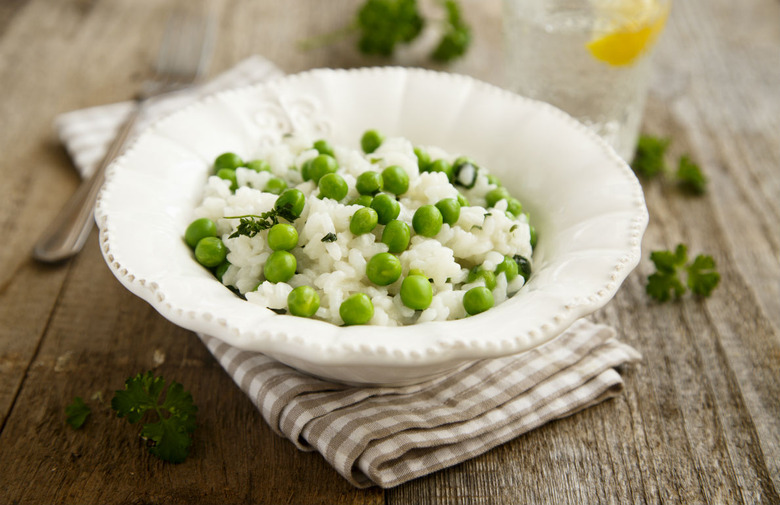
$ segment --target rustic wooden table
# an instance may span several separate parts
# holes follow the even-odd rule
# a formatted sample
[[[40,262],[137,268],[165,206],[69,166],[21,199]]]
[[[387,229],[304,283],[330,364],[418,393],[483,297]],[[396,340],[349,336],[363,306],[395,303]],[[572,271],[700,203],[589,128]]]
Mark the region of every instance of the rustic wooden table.
[[[64,111],[128,99],[148,75],[172,0],[3,0],[0,4],[0,168],[0,229],[4,238],[0,254],[0,503],[665,503],[780,503],[780,89],[780,3],[772,0],[677,0],[660,45],[644,131],[673,138],[671,157],[687,153],[699,162],[711,181],[705,197],[686,196],[668,179],[644,184],[651,218],[643,246],[643,261],[596,320],[614,325],[644,356],[642,363],[625,371],[626,391],[621,397],[536,430],[468,462],[389,490],[352,488],[316,454],[302,453],[272,431],[194,335],[173,325],[120,286],[103,263],[94,231],[81,255],[59,266],[46,266],[29,259],[33,242],[79,182],[52,130],[53,117]],[[306,53],[296,49],[296,40],[346,25],[361,0],[298,0],[216,0],[220,31],[210,74],[218,73],[253,53],[263,54],[289,73],[313,67],[350,67],[387,62],[361,57],[350,39]],[[149,455],[131,427],[114,419],[107,402],[126,377],[147,368],[176,379],[191,389],[199,407],[199,424],[190,458],[182,465],[164,464]],[[690,298],[660,306],[644,293],[651,251],[682,243],[716,257],[723,283],[708,300]],[[465,0],[476,40],[469,55],[449,69],[502,84],[499,0]],[[76,394],[104,402],[80,432],[64,425],[63,409]]]

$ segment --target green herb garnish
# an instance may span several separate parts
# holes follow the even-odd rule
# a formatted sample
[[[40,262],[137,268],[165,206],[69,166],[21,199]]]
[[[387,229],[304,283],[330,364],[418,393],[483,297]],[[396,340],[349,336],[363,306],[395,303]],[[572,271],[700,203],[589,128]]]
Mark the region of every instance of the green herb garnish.
[[[280,217],[292,223],[298,217],[292,211],[292,204],[288,203],[280,207],[273,209],[260,215],[226,216],[225,219],[240,219],[240,222],[235,231],[228,238],[235,238],[239,236],[244,235],[251,238],[261,231],[268,229],[279,222]]]
[[[66,419],[66,423],[74,429],[78,429],[82,427],[91,412],[91,410],[84,402],[82,398],[77,396],[72,401],[65,409]]]
[[[157,421],[144,424],[141,431],[141,437],[154,443],[148,448],[151,453],[162,460],[174,463],[183,462],[188,455],[192,440],[191,436],[195,429],[197,408],[194,404],[192,396],[179,382],[171,381],[162,401],[162,395],[167,383],[162,377],[156,377],[150,371],[128,379],[123,390],[116,391],[111,403],[112,409],[116,411],[118,417],[126,417],[131,424],[137,423],[148,414],[156,414]]]
[[[310,49],[333,43],[347,36],[357,33],[358,37],[357,49],[364,54],[391,57],[398,46],[410,43],[419,37],[427,21],[421,14],[417,0],[365,0],[358,9],[353,22],[349,25],[334,32],[301,41],[300,46],[304,49]],[[471,34],[469,26],[464,21],[460,6],[457,0],[440,0],[439,3],[446,12],[446,16],[442,21],[442,34],[439,42],[429,57],[433,60],[446,63],[458,58],[465,54],[471,42]]]
[[[663,138],[646,135],[641,135],[638,142],[634,158],[630,166],[636,174],[649,179],[654,177],[664,172],[666,168],[664,157],[670,142],[669,138]]]
[[[716,269],[715,261],[711,256],[699,254],[691,263],[688,262],[687,247],[683,244],[679,244],[674,251],[656,251],[651,253],[650,259],[654,264],[657,271],[649,276],[646,291],[651,297],[660,302],[665,302],[673,298],[679,298],[686,292],[686,286],[694,293],[701,296],[709,296],[718,284],[720,280],[720,276]],[[687,276],[685,284],[680,276]]]
[[[321,239],[321,242],[334,242],[338,239],[337,238],[336,234],[329,232]]]
[[[459,4],[454,0],[444,0],[444,6],[447,12],[447,16],[446,25],[443,36],[438,45],[431,55],[431,58],[437,61],[446,63],[456,59],[464,55],[470,45],[471,39],[471,32],[469,26],[464,23]]]
[[[706,190],[707,179],[702,172],[699,166],[690,159],[687,155],[683,155],[679,160],[678,167],[676,174],[679,186],[692,193],[699,195],[704,194]]]

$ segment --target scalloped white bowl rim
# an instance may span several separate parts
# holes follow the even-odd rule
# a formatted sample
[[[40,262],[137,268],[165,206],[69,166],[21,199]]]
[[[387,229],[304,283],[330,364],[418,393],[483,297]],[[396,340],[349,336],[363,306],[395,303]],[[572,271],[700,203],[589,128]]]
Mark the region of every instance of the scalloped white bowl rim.
[[[109,168],[96,208],[101,250],[110,269],[125,287],[151,304],[162,315],[179,326],[217,338],[239,349],[261,352],[316,376],[359,384],[398,384],[415,382],[468,361],[515,354],[549,341],[577,320],[608,303],[640,258],[641,239],[649,219],[641,186],[629,167],[603,140],[563,111],[466,76],[420,69],[375,67],[346,70],[317,69],[259,84],[221,92],[198,101],[150,126]],[[401,327],[356,326],[342,327],[321,321],[277,314],[236,297],[196,263],[181,237],[201,196],[211,159],[223,151],[248,152],[259,140],[276,141],[285,130],[308,128],[337,142],[357,147],[361,131],[374,127],[389,136],[405,136],[418,145],[437,145],[450,152],[469,155],[498,175],[528,209],[541,237],[533,258],[534,272],[528,284],[508,301],[482,314],[457,321],[432,322]]]

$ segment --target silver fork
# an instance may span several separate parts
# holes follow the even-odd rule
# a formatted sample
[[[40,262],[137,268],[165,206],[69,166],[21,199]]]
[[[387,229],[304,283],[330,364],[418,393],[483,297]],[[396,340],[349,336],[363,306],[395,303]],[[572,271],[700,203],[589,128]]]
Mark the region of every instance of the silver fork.
[[[133,128],[148,103],[154,98],[167,93],[180,90],[192,84],[201,74],[210,58],[215,31],[214,16],[209,12],[190,8],[183,11],[176,11],[169,18],[158,55],[154,77],[145,83],[136,97],[136,106],[121,128],[93,175],[82,183],[40,238],[33,250],[33,257],[44,262],[55,262],[69,258],[81,251],[94,223],[94,206],[100,189],[105,179],[105,169],[123,150]]]

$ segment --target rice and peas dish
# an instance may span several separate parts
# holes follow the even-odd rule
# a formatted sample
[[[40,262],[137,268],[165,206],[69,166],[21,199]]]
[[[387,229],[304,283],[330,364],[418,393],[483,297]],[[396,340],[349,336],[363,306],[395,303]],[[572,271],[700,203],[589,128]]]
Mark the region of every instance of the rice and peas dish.
[[[512,197],[497,179],[471,159],[432,147],[415,147],[407,138],[386,138],[372,129],[361,137],[361,150],[331,145],[328,141],[289,134],[277,145],[258,148],[249,162],[233,152],[216,157],[213,175],[208,178],[202,199],[184,236],[197,261],[210,270],[226,286],[248,301],[278,313],[319,319],[336,324],[404,325],[422,322],[459,319],[482,312],[506,300],[523,286],[531,273],[531,255],[537,236],[518,200]]]

